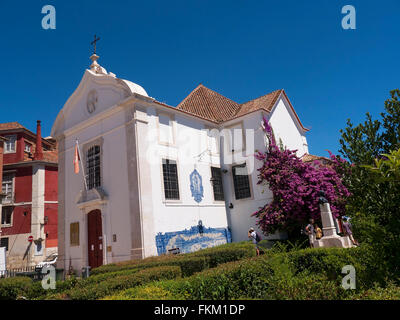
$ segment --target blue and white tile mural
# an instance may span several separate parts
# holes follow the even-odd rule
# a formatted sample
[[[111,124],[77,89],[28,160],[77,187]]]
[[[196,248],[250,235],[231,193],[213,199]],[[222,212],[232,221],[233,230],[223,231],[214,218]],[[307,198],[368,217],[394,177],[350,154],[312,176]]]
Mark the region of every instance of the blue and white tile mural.
[[[201,176],[195,168],[194,170],[190,175],[190,187],[192,195],[192,196],[197,203],[199,203],[201,202],[203,197],[204,197],[204,190],[202,182],[202,178]]]
[[[232,242],[231,233],[228,228],[205,228],[200,222],[199,225],[191,227],[189,231],[186,229],[182,231],[162,233],[158,233],[156,237],[156,242],[157,250],[159,255],[166,253],[171,249],[179,248],[181,253],[187,253],[223,244]]]

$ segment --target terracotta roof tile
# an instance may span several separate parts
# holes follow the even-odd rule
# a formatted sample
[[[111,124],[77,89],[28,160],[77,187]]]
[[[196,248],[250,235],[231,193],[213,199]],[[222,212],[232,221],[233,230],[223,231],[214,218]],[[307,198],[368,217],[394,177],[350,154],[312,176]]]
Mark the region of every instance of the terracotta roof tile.
[[[236,114],[240,107],[239,104],[200,84],[197,88],[192,91],[176,108],[186,112],[200,117],[206,119],[216,122],[222,122],[227,120],[231,118]]]
[[[178,109],[199,117],[219,123],[233,119],[258,110],[264,110],[270,113],[279,96],[284,90],[277,90],[256,99],[240,104],[227,98],[201,84],[191,92],[176,108]]]
[[[58,154],[57,150],[53,150],[55,151],[43,151],[43,161],[49,162],[58,163]]]
[[[251,100],[240,105],[240,108],[235,117],[237,117],[259,110],[264,110],[268,112],[271,112],[273,107],[275,104],[279,96],[282,92],[284,90],[280,89],[282,90],[277,90],[272,92],[268,94],[255,99]]]
[[[260,110],[264,110],[269,113],[271,112],[278,99],[281,95],[285,97],[297,120],[304,131],[309,131],[309,129],[305,128],[301,122],[290,101],[283,89],[276,90],[268,94],[241,104],[239,104],[200,84],[197,88],[192,91],[177,107],[177,109],[195,116],[214,122],[221,123]]]
[[[17,122],[10,122],[8,123],[0,123],[0,130],[4,130],[21,129],[27,129]]]
[[[318,156],[310,154],[304,154],[301,158],[301,159],[303,162],[307,162],[320,161],[325,164],[325,163],[329,163],[332,161],[329,158],[321,156]]]

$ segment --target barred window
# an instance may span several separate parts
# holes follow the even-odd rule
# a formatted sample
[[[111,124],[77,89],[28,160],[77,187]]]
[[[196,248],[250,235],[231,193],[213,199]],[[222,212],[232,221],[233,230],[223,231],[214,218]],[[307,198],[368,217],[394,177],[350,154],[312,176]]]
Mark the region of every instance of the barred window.
[[[222,178],[221,169],[217,167],[211,167],[211,169],[212,179],[211,179],[213,187],[214,199],[216,201],[224,201],[224,196]]]
[[[242,164],[242,165],[233,166],[232,168],[233,180],[234,184],[235,196],[237,200],[241,199],[250,198],[251,196],[250,186],[248,174],[246,164]]]
[[[87,186],[89,190],[94,188],[97,187],[101,186],[100,165],[100,146],[95,145],[97,146],[90,147],[87,153],[87,182],[88,186]]]
[[[179,186],[178,179],[177,166],[176,161],[165,159],[163,159],[162,162],[163,171],[164,187],[165,199],[168,200],[179,200]]]

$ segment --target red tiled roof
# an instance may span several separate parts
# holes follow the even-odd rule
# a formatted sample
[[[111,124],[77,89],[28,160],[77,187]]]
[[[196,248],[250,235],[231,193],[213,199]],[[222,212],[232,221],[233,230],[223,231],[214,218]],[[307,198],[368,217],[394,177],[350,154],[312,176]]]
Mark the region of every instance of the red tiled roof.
[[[284,90],[280,89],[282,90],[277,90],[272,92],[268,94],[255,99],[249,101],[245,103],[241,104],[240,109],[234,117],[238,117],[258,110],[264,110],[268,112],[271,112],[273,107],[275,104],[279,96],[282,92]]]
[[[17,122],[10,122],[8,123],[0,123],[0,130],[4,130],[21,129],[27,129]]]
[[[332,161],[330,159],[326,157],[313,155],[309,154],[304,154],[301,158],[302,161],[305,162],[310,162],[318,160],[324,162],[328,162]]]
[[[36,145],[34,140],[36,136],[36,134],[32,132],[17,122],[10,122],[8,123],[0,123],[0,131],[6,132],[13,131],[13,130],[18,131],[22,130],[32,137],[32,141],[29,140],[28,143],[31,144],[31,153],[24,152],[24,158],[22,162],[30,162],[34,161],[33,156],[35,152]],[[47,162],[56,163],[58,162],[57,145],[56,141],[50,137],[42,138],[43,143],[45,143],[47,149],[51,150],[43,150],[43,161]],[[8,164],[13,164],[12,162]]]
[[[264,110],[269,113],[276,103],[281,94],[286,98],[295,116],[304,130],[309,131],[302,124],[296,113],[285,92],[284,89],[276,90],[268,94],[241,104],[239,104],[200,84],[177,106],[177,109],[201,118],[211,121],[219,123],[227,121],[259,110]]]
[[[55,151],[43,151],[43,161],[49,162],[58,163],[58,154],[57,150],[53,150]]]
[[[231,118],[236,114],[240,107],[239,104],[200,84],[200,85],[191,92],[176,108],[199,117],[210,120],[216,122],[222,122],[227,120]]]

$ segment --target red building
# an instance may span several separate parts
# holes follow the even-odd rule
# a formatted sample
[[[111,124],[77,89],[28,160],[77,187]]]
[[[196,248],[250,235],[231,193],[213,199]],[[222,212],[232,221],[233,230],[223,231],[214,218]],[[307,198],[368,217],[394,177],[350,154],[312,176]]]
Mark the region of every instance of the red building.
[[[3,148],[5,139],[1,136],[0,137],[0,185],[2,185],[2,181],[3,163]],[[0,213],[1,211],[1,207],[3,195],[2,190],[0,190]],[[0,235],[1,237],[1,232]],[[1,227],[0,229],[1,231]]]
[[[0,237],[0,247],[7,247],[7,269],[32,266],[41,261],[50,254],[57,251],[57,211],[58,207],[57,194],[57,176],[58,172],[57,157],[57,146],[55,140],[41,137],[41,128],[40,121],[38,121],[36,134],[16,122],[0,124],[0,134],[4,139],[3,155],[2,204],[0,204],[1,214]],[[33,242],[28,242],[29,236],[33,236]]]

